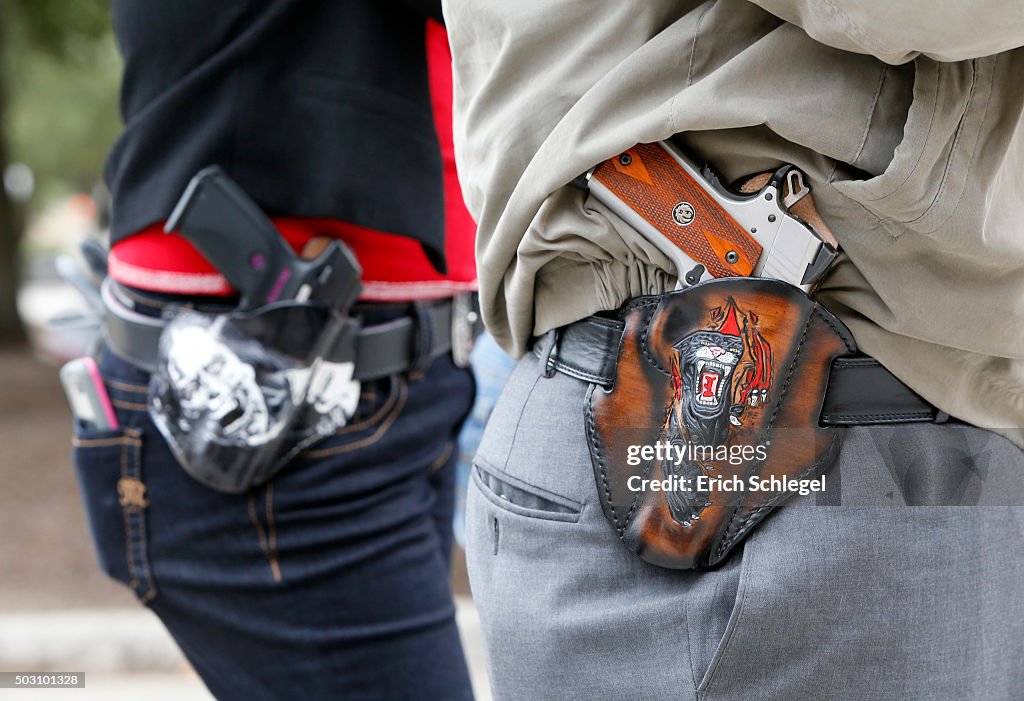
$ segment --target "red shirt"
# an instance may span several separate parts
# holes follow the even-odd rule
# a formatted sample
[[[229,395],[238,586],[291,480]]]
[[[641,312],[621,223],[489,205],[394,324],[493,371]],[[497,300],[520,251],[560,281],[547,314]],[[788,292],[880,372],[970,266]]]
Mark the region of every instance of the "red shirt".
[[[360,298],[369,301],[407,301],[451,296],[477,288],[474,254],[475,225],[464,205],[455,167],[451,112],[452,94],[451,57],[445,30],[440,24],[428,20],[426,30],[426,54],[436,130],[442,158],[445,205],[445,250],[448,273],[442,276],[433,268],[417,241],[397,234],[374,230],[337,220],[280,217],[272,219],[282,235],[298,253],[312,237],[325,235],[342,239],[353,251],[363,269],[363,291]],[[112,278],[126,285],[148,290],[178,294],[223,295],[232,293],[230,285],[187,240],[176,234],[163,234],[163,223],[159,222],[114,244],[109,257],[109,272]]]

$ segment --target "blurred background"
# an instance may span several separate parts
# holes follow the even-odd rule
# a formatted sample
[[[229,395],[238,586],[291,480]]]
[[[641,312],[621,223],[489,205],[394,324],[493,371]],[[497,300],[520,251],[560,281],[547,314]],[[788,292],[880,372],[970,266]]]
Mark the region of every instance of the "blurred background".
[[[118,90],[121,66],[110,26],[108,0],[0,0],[0,379],[0,534],[0,672],[86,672],[87,688],[61,691],[0,690],[0,698],[147,699],[211,699],[150,612],[138,607],[129,591],[105,578],[97,568],[71,464],[70,415],[56,376],[61,363],[83,354],[96,331],[96,316],[85,300],[56,273],[62,257],[76,257],[78,244],[85,237],[102,239],[107,202],[101,176],[105,154],[119,131]],[[456,553],[452,582],[459,607],[459,620],[479,697],[486,697],[478,624],[467,587],[462,552]]]

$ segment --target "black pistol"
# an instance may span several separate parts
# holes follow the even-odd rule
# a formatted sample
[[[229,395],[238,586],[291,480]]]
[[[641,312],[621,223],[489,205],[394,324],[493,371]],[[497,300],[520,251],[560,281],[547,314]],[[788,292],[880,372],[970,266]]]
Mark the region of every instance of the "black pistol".
[[[192,178],[165,225],[165,232],[177,231],[192,243],[240,294],[239,310],[248,311],[282,300],[304,301],[331,309],[345,310],[355,301],[361,290],[360,277],[361,269],[353,254],[341,241],[333,240],[316,259],[306,260],[296,255],[270,220],[248,195],[217,166],[208,166]]]

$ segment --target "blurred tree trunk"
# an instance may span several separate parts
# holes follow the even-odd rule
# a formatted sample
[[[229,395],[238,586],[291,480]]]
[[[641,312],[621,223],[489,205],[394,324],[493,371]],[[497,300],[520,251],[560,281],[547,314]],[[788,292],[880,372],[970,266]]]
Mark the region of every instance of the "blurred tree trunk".
[[[19,343],[25,341],[25,332],[17,310],[17,294],[21,279],[21,265],[20,244],[24,222],[20,206],[9,198],[5,188],[0,180],[0,345]],[[7,131],[7,70],[5,61],[0,61],[0,179],[6,170],[8,164]],[[5,38],[4,17],[0,13],[0,58],[4,55],[7,47],[2,45]]]

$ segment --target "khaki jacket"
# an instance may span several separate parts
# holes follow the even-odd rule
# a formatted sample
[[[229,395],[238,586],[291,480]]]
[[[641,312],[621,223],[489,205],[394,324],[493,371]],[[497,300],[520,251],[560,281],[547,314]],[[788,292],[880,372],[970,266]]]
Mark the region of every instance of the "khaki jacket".
[[[469,207],[479,223],[478,260],[484,316],[499,343],[516,355],[525,351],[531,337],[642,295],[670,290],[675,282],[670,261],[611,213],[565,183],[635,143],[674,138],[696,158],[711,163],[727,182],[791,161],[805,171],[822,214],[839,239],[844,255],[826,281],[819,298],[848,324],[861,347],[944,412],[998,431],[1024,447],[1024,69],[1024,6],[1019,0],[756,0],[678,0],[542,2],[538,0],[447,0],[445,10],[454,57],[456,154]]]

